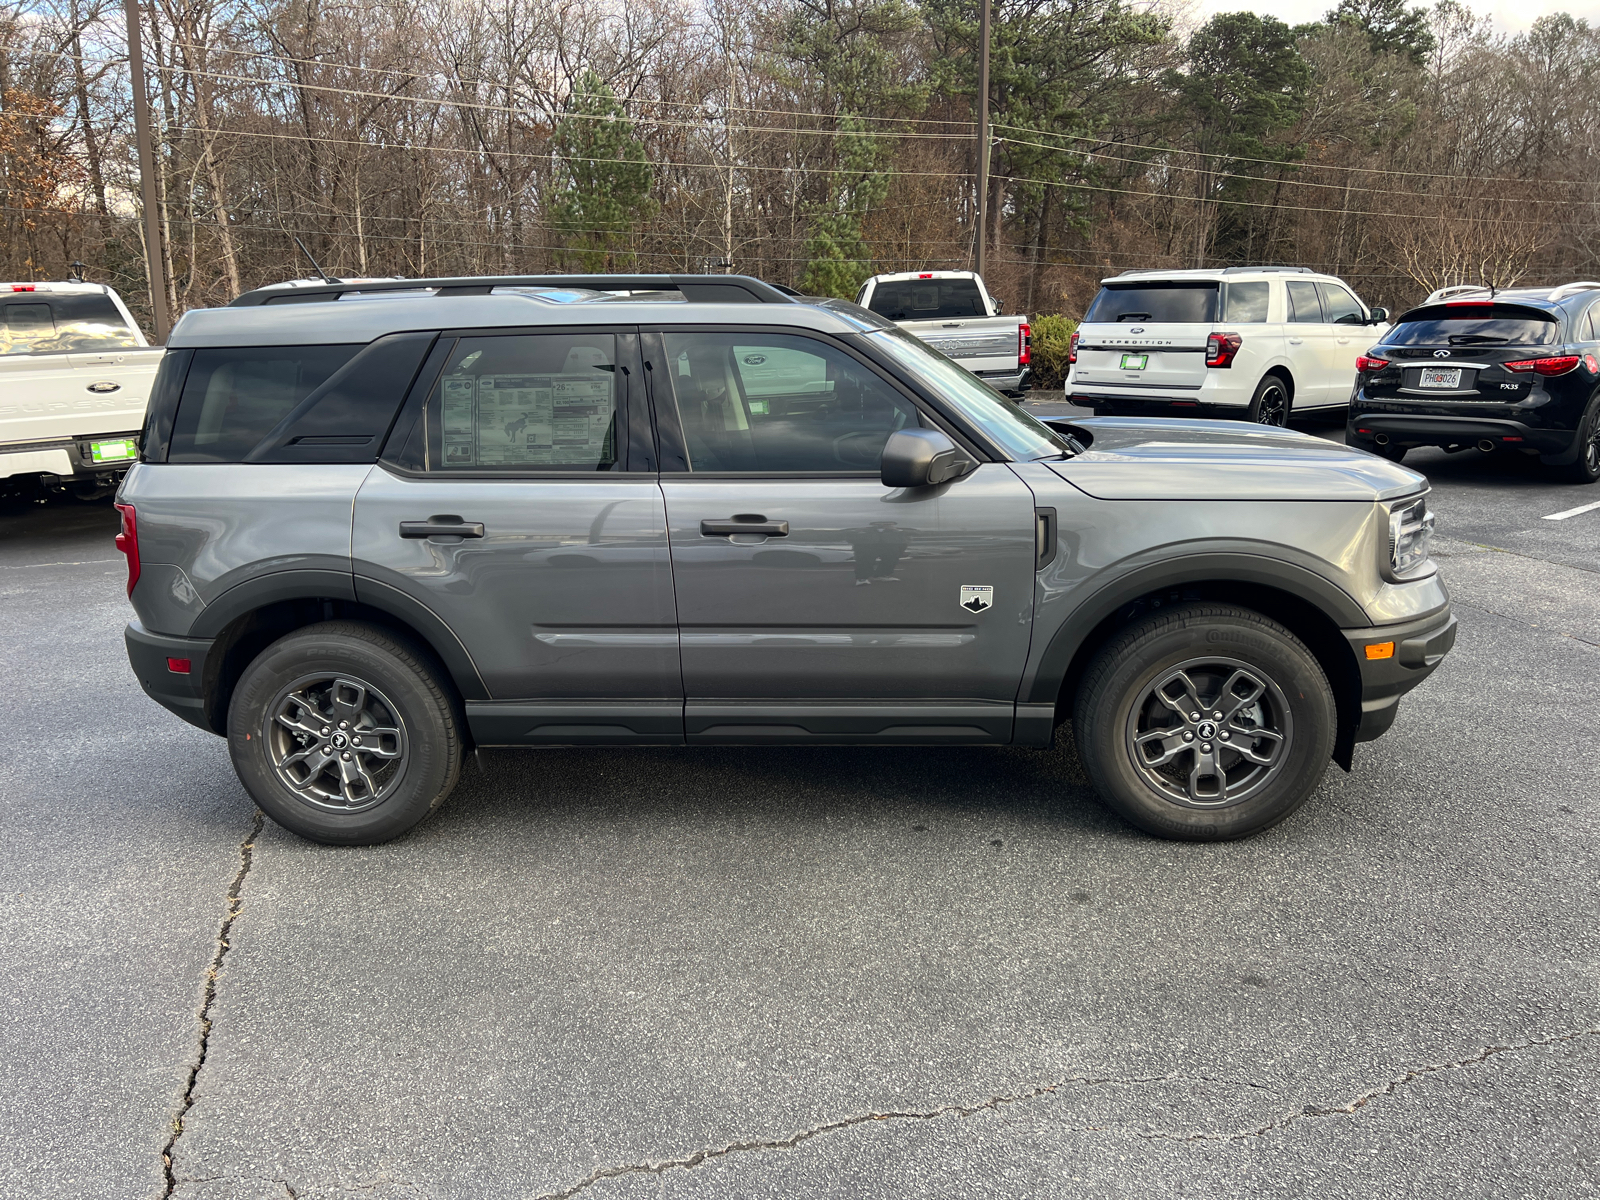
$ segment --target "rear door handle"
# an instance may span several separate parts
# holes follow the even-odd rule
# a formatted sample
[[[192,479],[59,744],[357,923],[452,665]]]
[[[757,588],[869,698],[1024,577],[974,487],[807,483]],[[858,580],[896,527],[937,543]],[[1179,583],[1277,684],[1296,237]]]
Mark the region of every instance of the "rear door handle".
[[[730,519],[720,520],[701,520],[700,531],[703,536],[729,536],[737,534],[752,534],[773,537],[788,536],[790,524],[786,521],[769,521],[764,515],[750,514],[738,514]]]
[[[399,536],[404,539],[425,539],[437,537],[482,538],[486,529],[482,523],[465,521],[457,515],[435,515],[424,521],[404,521],[399,523]]]
[[[1299,345],[1303,344],[1303,339],[1292,338],[1288,339],[1289,344],[1294,345]]]

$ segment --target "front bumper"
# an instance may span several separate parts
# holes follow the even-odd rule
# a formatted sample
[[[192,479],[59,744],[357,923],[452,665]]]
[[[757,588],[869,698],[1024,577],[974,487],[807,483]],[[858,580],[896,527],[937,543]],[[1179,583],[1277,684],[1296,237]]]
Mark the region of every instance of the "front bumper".
[[[1448,605],[1429,616],[1400,624],[1342,630],[1357,664],[1361,680],[1360,717],[1354,740],[1358,742],[1376,740],[1393,725],[1400,698],[1428,677],[1454,645],[1458,627]],[[1393,653],[1388,657],[1368,658],[1367,647],[1393,643]]]
[[[125,628],[125,642],[130,663],[143,689],[153,700],[188,722],[208,732],[216,732],[208,720],[205,710],[204,682],[207,658],[213,644],[210,640],[175,637],[150,633],[136,619]],[[188,672],[174,671],[168,660],[188,660]]]
[[[1498,446],[1536,450],[1543,456],[1561,455],[1572,449],[1577,431],[1534,427],[1517,420],[1471,416],[1445,416],[1376,412],[1356,412],[1351,414],[1347,427],[1347,443],[1364,448],[1384,444],[1407,448],[1419,446],[1443,447],[1476,445],[1483,440]]]

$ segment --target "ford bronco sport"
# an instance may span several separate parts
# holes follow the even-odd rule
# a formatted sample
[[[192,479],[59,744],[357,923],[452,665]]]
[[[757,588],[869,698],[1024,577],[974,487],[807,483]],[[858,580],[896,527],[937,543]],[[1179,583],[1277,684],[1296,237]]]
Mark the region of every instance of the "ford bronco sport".
[[[443,803],[472,747],[647,745],[1050,745],[1069,719],[1086,770],[1104,800],[1141,829],[1179,839],[1230,839],[1268,828],[1303,804],[1331,758],[1349,769],[1354,745],[1386,731],[1401,695],[1426,678],[1454,643],[1456,623],[1432,562],[1425,480],[1404,467],[1298,433],[1215,422],[1099,418],[1047,427],[883,318],[845,302],[803,299],[741,277],[600,276],[303,283],[265,288],[178,322],[155,384],[141,451],[118,496],[131,602],[129,658],[146,692],[187,721],[225,737],[239,777],[267,815],[305,837],[329,843],[377,843],[408,830]]]

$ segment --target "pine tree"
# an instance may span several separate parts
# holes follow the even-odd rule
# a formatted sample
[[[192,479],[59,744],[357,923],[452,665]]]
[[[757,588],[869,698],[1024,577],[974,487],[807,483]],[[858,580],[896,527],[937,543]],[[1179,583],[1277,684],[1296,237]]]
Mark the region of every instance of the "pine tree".
[[[631,231],[652,215],[652,172],[634,126],[612,89],[592,69],[581,76],[567,104],[567,114],[557,123],[553,135],[557,182],[548,204],[552,228],[562,237],[569,251],[563,258],[576,258],[589,273],[611,270],[628,257],[620,248]]]
[[[855,117],[843,117],[839,123],[838,151],[840,170],[832,179],[826,203],[815,213],[805,251],[808,262],[801,280],[802,289],[813,294],[852,299],[862,283],[872,274],[871,251],[862,231],[867,212],[887,196],[889,175],[882,169],[887,155],[883,140],[867,134],[866,123]]]

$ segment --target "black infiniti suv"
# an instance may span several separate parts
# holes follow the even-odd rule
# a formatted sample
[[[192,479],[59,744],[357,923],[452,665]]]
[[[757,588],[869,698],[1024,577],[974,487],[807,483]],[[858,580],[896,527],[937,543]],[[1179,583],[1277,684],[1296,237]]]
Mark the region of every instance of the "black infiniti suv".
[[[1581,282],[1558,287],[1496,291],[1473,287],[1446,288],[1398,318],[1381,342],[1357,360],[1357,382],[1348,410],[1347,443],[1398,462],[1414,446],[1436,446],[1451,450],[1516,450],[1535,455],[1558,476],[1580,483],[1600,480],[1600,282]]]

